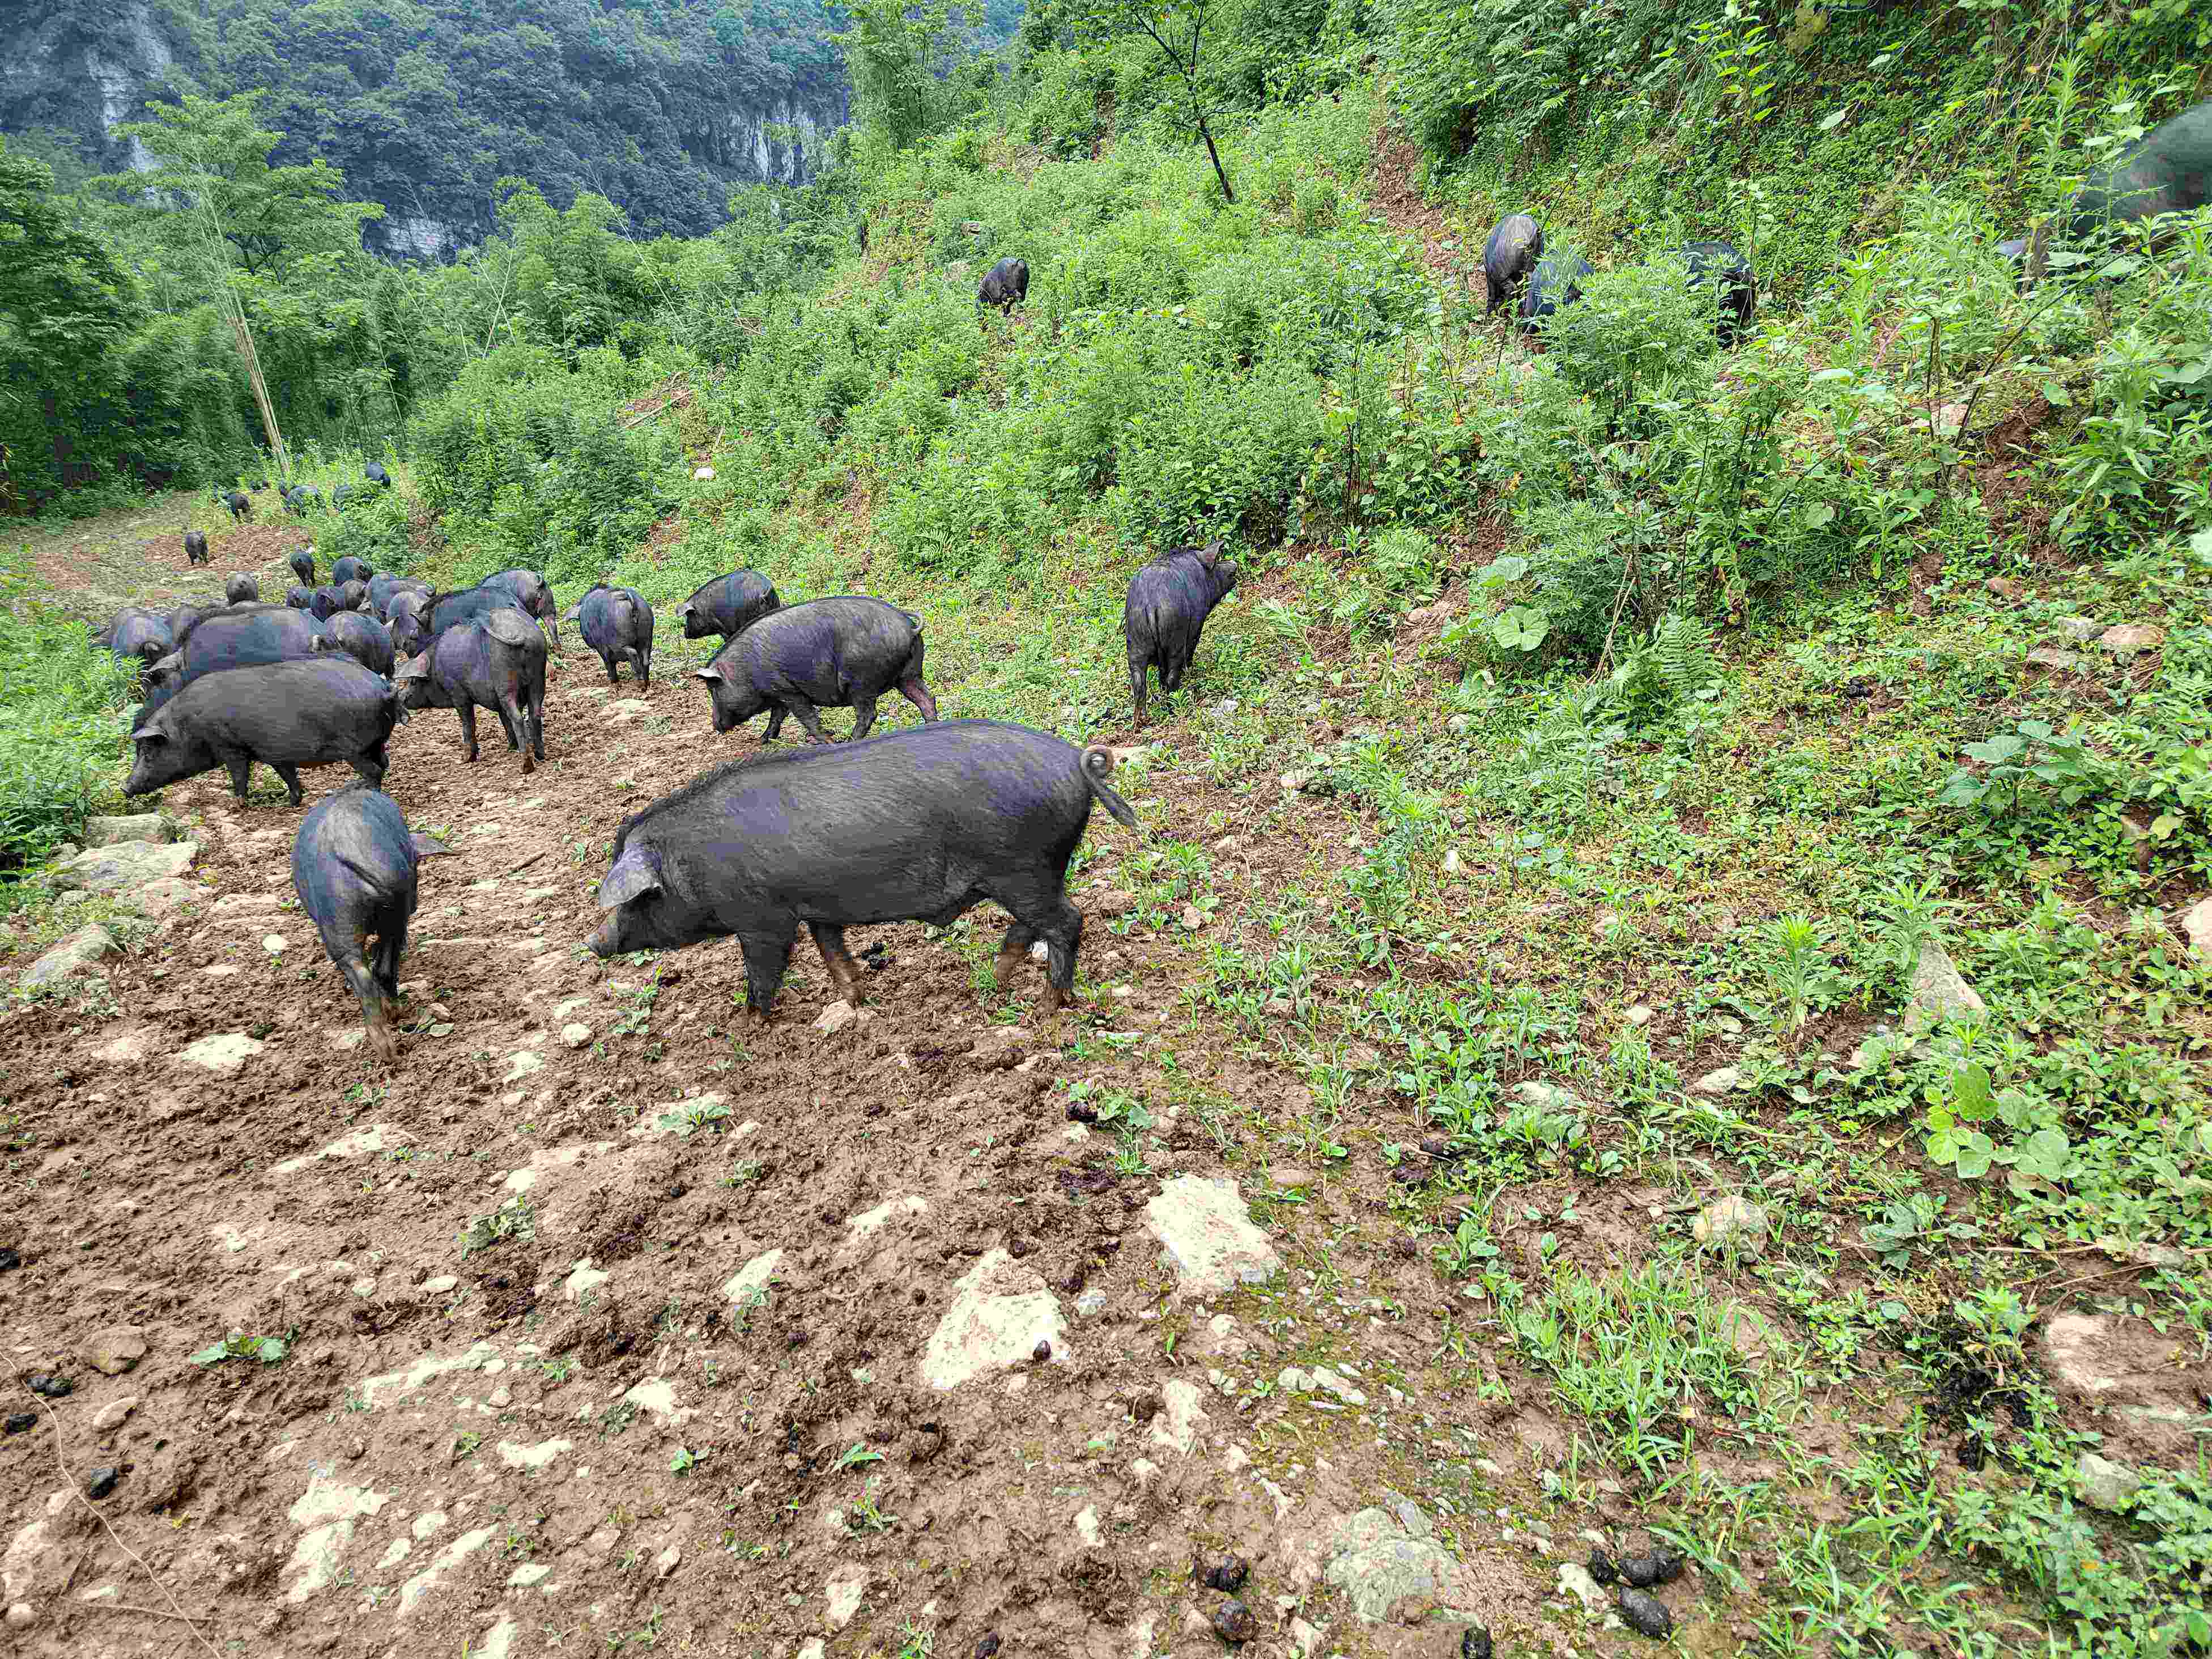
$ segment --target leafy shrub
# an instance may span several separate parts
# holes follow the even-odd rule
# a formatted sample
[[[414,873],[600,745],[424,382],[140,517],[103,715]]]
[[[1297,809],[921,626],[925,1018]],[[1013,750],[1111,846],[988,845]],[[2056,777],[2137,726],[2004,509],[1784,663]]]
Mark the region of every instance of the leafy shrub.
[[[1689,374],[1713,356],[1716,348],[1711,290],[1700,295],[1679,260],[1663,257],[1645,264],[1582,278],[1582,300],[1555,313],[1547,324],[1547,362],[1574,392],[1594,399],[1617,429],[1628,425],[1644,399],[1656,389]]]
[[[108,652],[90,648],[82,624],[41,601],[28,571],[15,562],[0,562],[0,908],[10,908],[21,872],[44,861],[55,846],[80,830],[86,814],[117,782],[115,765],[134,683]]]

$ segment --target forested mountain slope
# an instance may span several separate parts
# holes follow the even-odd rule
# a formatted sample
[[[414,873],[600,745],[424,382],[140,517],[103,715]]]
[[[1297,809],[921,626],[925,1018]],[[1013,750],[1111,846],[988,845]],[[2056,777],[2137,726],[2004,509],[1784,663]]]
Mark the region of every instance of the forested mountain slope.
[[[604,6],[583,0],[221,0],[205,6],[146,0],[116,7],[80,0],[12,0],[0,9],[0,33],[16,45],[0,68],[0,129],[52,163],[109,171],[133,164],[133,148],[112,129],[173,88],[222,96],[261,88],[261,118],[287,136],[280,161],[327,161],[387,212],[368,232],[372,246],[392,254],[445,257],[490,229],[495,185],[504,176],[525,178],[559,204],[591,190],[624,207],[639,233],[701,234],[722,221],[724,198],[733,183],[801,182],[820,170],[822,142],[847,118],[850,91],[833,35],[845,20],[822,0],[672,0],[648,5]]]

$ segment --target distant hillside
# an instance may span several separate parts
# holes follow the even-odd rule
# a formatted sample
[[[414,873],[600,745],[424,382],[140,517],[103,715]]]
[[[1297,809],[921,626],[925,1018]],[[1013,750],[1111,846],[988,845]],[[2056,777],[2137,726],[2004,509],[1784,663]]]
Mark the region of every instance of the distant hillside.
[[[112,135],[150,99],[187,89],[221,96],[265,88],[261,119],[289,135],[280,162],[324,159],[343,171],[351,193],[385,204],[387,216],[368,231],[380,252],[441,257],[487,232],[495,181],[519,174],[560,204],[589,189],[623,206],[636,233],[698,234],[721,222],[728,189],[745,182],[802,182],[817,170],[819,147],[849,116],[849,82],[832,36],[846,21],[826,0],[0,0],[0,34],[13,48],[0,63],[0,133],[54,166],[61,177],[131,166],[131,145]],[[1020,15],[1019,0],[994,6],[984,33],[1002,40]]]

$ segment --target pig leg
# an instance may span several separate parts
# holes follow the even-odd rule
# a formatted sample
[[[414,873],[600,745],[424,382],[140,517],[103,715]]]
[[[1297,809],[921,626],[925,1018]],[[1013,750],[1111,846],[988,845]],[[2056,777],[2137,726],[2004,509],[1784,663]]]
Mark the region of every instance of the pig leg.
[[[511,750],[520,749],[525,731],[519,696],[510,686],[495,706]]]
[[[360,775],[374,787],[380,787],[389,764],[388,754],[384,745],[380,744],[375,747],[350,757],[349,763]]]
[[[1036,931],[1047,939],[1048,949],[1047,1006],[1054,1011],[1066,1007],[1071,1000],[1078,950],[1084,925],[1082,915],[1060,897],[1055,915],[1038,925]]]
[[[850,740],[857,741],[865,737],[876,718],[877,702],[874,698],[856,700],[855,706],[857,719]]]
[[[541,684],[532,689],[526,708],[528,715],[530,741],[535,758],[541,761],[546,758],[543,736],[543,716],[544,697],[543,687]]]
[[[1041,936],[1048,946],[1047,1006],[1054,1011],[1066,1006],[1072,991],[1077,951],[1083,927],[1082,915],[1066,902],[1063,883],[1048,872],[1034,878],[1024,878],[1002,884],[988,895],[1015,918],[1015,928],[1009,935],[1009,943],[1019,937],[1024,949]]]
[[[822,727],[817,709],[811,703],[803,699],[795,698],[787,704],[789,711],[806,732],[811,743],[826,744],[832,741]]]
[[[324,946],[360,1006],[369,1041],[381,1056],[387,1059],[396,1056],[397,1048],[382,989],[367,962],[368,938],[374,921],[356,913],[319,927]]]
[[[810,921],[808,927],[835,986],[842,993],[845,999],[857,1006],[861,1001],[860,969],[847,945],[843,928],[830,924]]]
[[[465,761],[472,764],[478,757],[478,746],[476,730],[475,705],[465,699],[457,705],[457,713],[465,742]]]
[[[599,653],[606,671],[610,684],[618,684],[617,660],[616,654],[611,651],[604,651]]]
[[[1036,932],[1016,919],[1009,928],[997,956],[994,970],[996,981],[1001,989],[1006,988],[1036,939]]]
[[[404,906],[396,902],[388,904],[376,920],[377,946],[374,960],[374,971],[379,985],[386,999],[398,998],[397,970],[405,945],[409,923]]]
[[[787,712],[780,703],[770,707],[769,721],[762,739],[763,744],[776,742]]]
[[[225,757],[224,760],[231,779],[234,797],[241,805],[246,801],[252,757],[243,754],[233,754]]]
[[[268,763],[283,782],[288,792],[290,804],[295,806],[302,804],[303,792],[296,768],[289,763],[271,761]]]
[[[641,649],[632,651],[631,657],[635,673],[641,686],[650,688],[651,668],[650,653]]]
[[[925,721],[935,722],[939,717],[934,699],[917,672],[901,680],[897,687],[901,694],[920,711]]]
[[[738,935],[748,981],[747,1007],[755,1020],[763,1025],[769,1022],[773,1004],[786,972],[795,940],[795,929],[777,933],[753,933]]]
[[[1146,718],[1148,669],[1150,665],[1149,653],[1133,644],[1128,652],[1128,664],[1136,724],[1141,725]]]

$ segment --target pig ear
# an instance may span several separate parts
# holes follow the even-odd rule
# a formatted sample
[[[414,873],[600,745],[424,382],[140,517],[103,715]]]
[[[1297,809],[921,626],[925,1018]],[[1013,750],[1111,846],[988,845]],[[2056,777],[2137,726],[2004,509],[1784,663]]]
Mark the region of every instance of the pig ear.
[[[395,670],[392,677],[395,683],[429,678],[425,656],[418,655],[406,659]]]
[[[418,858],[455,855],[453,849],[434,837],[420,833],[412,833],[410,836],[410,843]]]
[[[1221,538],[1216,538],[1200,550],[1199,556],[1202,563],[1209,568],[1216,568],[1225,546]]]
[[[634,848],[625,852],[613,865],[598,889],[598,904],[604,908],[614,908],[648,893],[662,890],[664,882],[649,854]]]
[[[692,672],[691,678],[713,684],[722,683],[726,678],[719,667],[710,664],[707,668]]]
[[[575,621],[580,616],[581,606],[580,605],[562,613],[562,620]]]
[[[536,629],[520,612],[503,608],[488,612],[479,618],[479,626],[492,637],[512,645],[524,645],[536,635]]]

